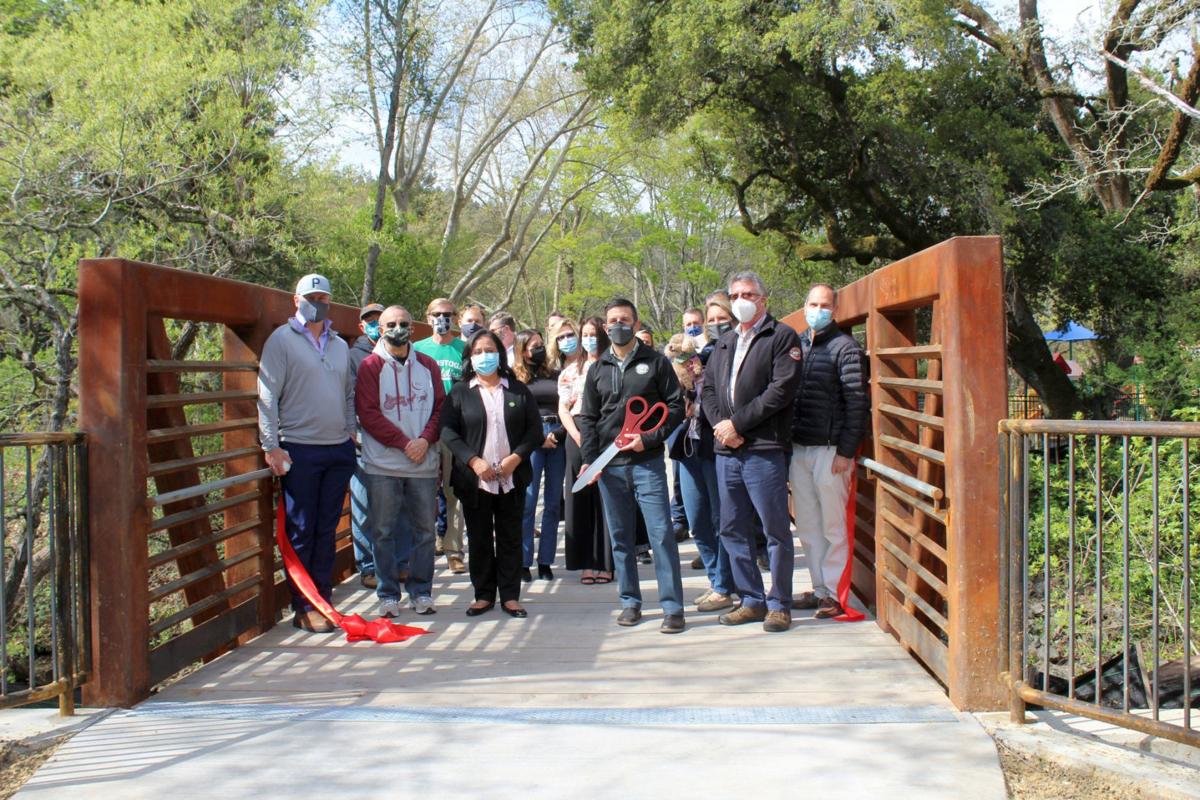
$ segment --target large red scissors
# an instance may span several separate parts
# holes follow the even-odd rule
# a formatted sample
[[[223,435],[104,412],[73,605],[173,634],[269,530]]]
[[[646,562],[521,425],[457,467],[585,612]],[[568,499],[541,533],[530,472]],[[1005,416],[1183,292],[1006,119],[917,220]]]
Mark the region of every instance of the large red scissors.
[[[613,442],[578,478],[572,487],[572,493],[578,492],[589,484],[620,451],[636,436],[645,436],[659,429],[665,422],[670,414],[666,404],[660,401],[650,406],[642,396],[634,396],[627,401],[625,416],[621,431]],[[654,425],[647,427],[648,421],[658,413],[658,420]]]

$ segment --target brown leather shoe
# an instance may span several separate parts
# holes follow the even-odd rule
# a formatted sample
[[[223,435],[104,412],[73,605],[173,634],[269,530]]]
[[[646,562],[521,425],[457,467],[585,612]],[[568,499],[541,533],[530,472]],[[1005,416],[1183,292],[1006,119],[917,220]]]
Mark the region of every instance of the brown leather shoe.
[[[313,633],[330,633],[336,630],[334,626],[322,615],[317,611],[313,610],[308,612],[296,612],[293,621],[293,626],[302,630]]]
[[[743,605],[734,610],[722,615],[718,618],[718,622],[723,625],[740,625],[755,622],[760,622],[764,621],[767,615],[767,610],[765,606],[753,608]]]
[[[820,598],[811,591],[805,591],[793,597],[792,608],[794,609],[809,610],[818,608],[820,603]]]
[[[791,616],[789,611],[783,610],[777,611],[769,611],[763,624],[764,631],[769,632],[781,632],[786,631],[790,628],[791,622]]]
[[[378,584],[378,581],[375,575],[370,573],[362,573],[360,576],[360,583],[362,587],[373,590],[377,588]]]
[[[466,567],[463,558],[458,555],[451,555],[447,558],[449,570],[454,574],[464,574],[466,571]]]
[[[845,613],[843,608],[838,601],[832,598],[821,598],[817,611],[814,617],[820,619],[827,619],[837,617]]]

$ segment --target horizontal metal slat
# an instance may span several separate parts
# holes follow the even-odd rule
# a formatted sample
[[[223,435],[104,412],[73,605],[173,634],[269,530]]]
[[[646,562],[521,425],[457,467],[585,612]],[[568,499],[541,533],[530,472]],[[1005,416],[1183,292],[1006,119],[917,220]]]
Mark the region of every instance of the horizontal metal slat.
[[[912,476],[867,457],[859,457],[859,463],[880,477],[885,478],[895,483],[927,496],[936,501],[943,499],[944,493],[942,489]]]
[[[902,581],[883,565],[876,561],[876,567],[887,581],[919,609],[944,632],[948,631],[948,620],[922,597],[912,590]]]
[[[148,567],[152,569],[166,563],[186,556],[239,534],[256,528],[262,522],[256,518],[231,527],[202,536],[198,537],[187,542],[152,555],[148,558]]]
[[[882,403],[878,407],[880,412],[889,416],[903,418],[939,430],[944,430],[944,418],[906,409],[892,404]]]
[[[244,371],[257,371],[258,367],[257,362],[248,361],[244,362],[209,361],[199,360],[183,360],[147,359],[147,370],[151,372],[219,372]]]
[[[881,540],[882,545],[909,570],[916,573],[925,583],[944,597],[949,593],[947,584],[913,559],[892,541],[888,540],[885,535]]]
[[[907,357],[918,358],[940,358],[944,350],[940,344],[914,346],[881,348],[875,350],[870,354],[884,358]]]
[[[147,395],[147,408],[156,408],[175,407],[213,403],[220,403],[240,400],[257,399],[257,391],[251,390],[204,392],[156,395]]]
[[[149,478],[193,468],[228,462],[240,458],[260,454],[262,448],[251,446],[196,457],[166,461],[150,465],[148,471]]]
[[[898,638],[918,656],[941,681],[948,682],[948,646],[922,625],[897,602],[895,598],[884,592],[880,602],[883,613],[889,627],[898,634]]]
[[[926,379],[904,378],[880,376],[872,379],[882,386],[927,392],[940,395],[943,391],[943,382],[939,380],[935,381]]]
[[[174,526],[204,518],[208,516],[238,505],[258,499],[261,495],[261,491],[256,490],[204,505],[193,509],[164,516],[156,520],[152,520],[149,528],[150,532],[168,529]]]
[[[258,421],[256,417],[227,420],[221,422],[148,430],[146,437],[148,443],[153,443],[220,433],[241,429],[257,427]]]
[[[949,563],[948,554],[945,548],[938,544],[932,539],[919,530],[911,520],[905,520],[886,507],[879,511],[885,521],[913,540],[918,542],[925,550],[939,559],[945,564]]]
[[[940,465],[945,465],[945,453],[887,434],[877,434],[877,440],[889,448],[910,453]]]
[[[943,525],[947,525],[947,519],[945,513],[936,509],[928,503],[918,498],[901,491],[898,487],[885,480],[879,480],[878,485],[894,497],[920,510],[925,514]]]
[[[195,582],[220,574],[229,568],[259,555],[261,548],[253,547],[232,557],[220,560],[210,565],[186,574],[174,580],[154,588],[150,591],[149,600],[152,604],[176,592],[184,589]]]
[[[155,636],[170,628],[220,604],[242,592],[252,588],[259,584],[261,579],[257,574],[221,591],[209,596],[173,614],[150,625],[150,636]]]

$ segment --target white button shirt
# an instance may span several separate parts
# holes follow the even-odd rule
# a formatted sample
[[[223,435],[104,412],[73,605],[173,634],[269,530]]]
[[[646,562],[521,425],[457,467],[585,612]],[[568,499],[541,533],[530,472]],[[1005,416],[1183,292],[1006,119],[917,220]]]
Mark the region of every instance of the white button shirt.
[[[481,383],[477,378],[473,378],[469,384],[472,388],[478,387],[486,415],[486,428],[482,458],[498,473],[501,460],[512,453],[504,420],[504,391],[508,386],[508,380],[504,377],[496,387],[490,388]],[[479,489],[496,495],[514,490],[513,477],[509,476],[490,481],[480,478]]]

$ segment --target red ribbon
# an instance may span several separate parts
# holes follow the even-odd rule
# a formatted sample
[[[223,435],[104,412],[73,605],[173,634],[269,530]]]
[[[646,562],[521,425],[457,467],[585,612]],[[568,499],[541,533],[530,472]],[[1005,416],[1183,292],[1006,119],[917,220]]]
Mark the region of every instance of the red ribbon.
[[[380,643],[401,642],[418,635],[428,633],[425,629],[393,623],[384,617],[366,621],[360,614],[342,615],[320,595],[308,572],[297,556],[286,533],[286,516],[283,492],[278,492],[276,539],[288,575],[302,595],[327,619],[345,632],[347,641],[372,641]]]
[[[852,608],[849,603],[852,579],[856,518],[856,500],[857,466],[852,463],[850,477],[849,490],[846,507],[846,522],[848,546],[848,553],[846,563],[839,581],[837,591],[838,601],[845,612],[841,615],[834,618],[838,621],[847,622],[863,621],[865,617],[862,613]]]

